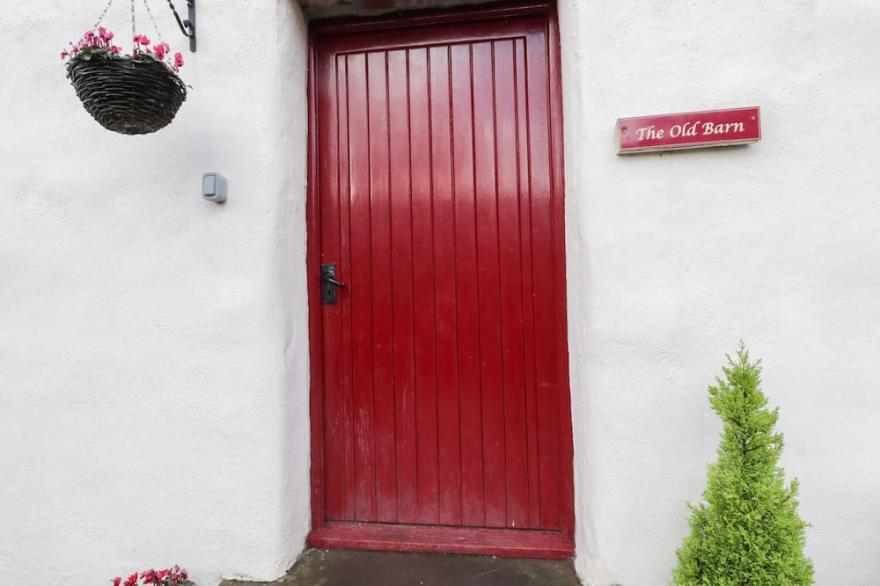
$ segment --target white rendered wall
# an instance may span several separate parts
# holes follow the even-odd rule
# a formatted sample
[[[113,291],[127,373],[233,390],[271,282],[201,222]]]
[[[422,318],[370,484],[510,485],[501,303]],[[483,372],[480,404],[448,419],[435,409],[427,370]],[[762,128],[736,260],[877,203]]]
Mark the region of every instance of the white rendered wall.
[[[259,4],[217,0],[199,5],[200,47],[182,72],[193,90],[174,124],[154,136],[124,137],[105,132],[81,109],[55,54],[90,23],[101,6],[88,0],[12,3],[0,16],[0,34],[10,48],[0,58],[0,267],[0,574],[5,584],[57,583],[91,585],[133,568],[181,562],[206,586],[230,576],[272,579],[288,568],[308,529],[307,337],[304,270],[305,100],[305,32],[299,10],[286,0]],[[566,141],[569,314],[577,477],[578,569],[592,586],[660,586],[667,582],[686,523],[685,499],[698,500],[720,427],[707,405],[705,388],[741,337],[765,360],[765,390],[782,409],[786,470],[802,481],[802,515],[813,524],[807,539],[819,585],[873,586],[880,583],[880,466],[880,392],[880,212],[876,104],[880,89],[879,12],[873,0],[766,2],[661,2],[561,0]],[[614,120],[621,116],[747,105],[763,107],[764,139],[752,147],[624,158],[614,155]],[[200,173],[210,169],[230,178],[230,202],[221,208],[198,199]],[[161,4],[153,1],[169,42],[182,41]],[[110,23],[121,33],[124,1]]]
[[[764,387],[773,404],[781,406],[780,429],[785,435],[784,463],[788,476],[801,479],[801,515],[814,525],[807,533],[818,586],[875,586],[880,583],[880,270],[880,114],[880,5],[874,0],[841,0],[668,2],[560,0],[566,153],[569,321],[576,452],[577,567],[590,586],[660,586],[668,583],[677,548],[687,530],[684,500],[699,500],[705,481],[705,464],[714,459],[720,425],[708,405],[705,390],[741,337],[765,364]],[[762,107],[764,139],[754,146],[621,158],[615,154],[614,126],[616,117],[753,105]]]
[[[168,41],[185,52],[184,80],[193,87],[175,122],[158,134],[130,138],[102,130],[84,111],[66,77],[57,53],[92,24],[104,3],[87,0],[8,3],[0,14],[0,36],[11,49],[0,54],[0,68],[7,73],[0,87],[0,489],[0,581],[5,585],[47,584],[94,585],[135,569],[181,563],[202,586],[216,584],[222,576],[273,579],[284,573],[301,549],[309,525],[307,315],[305,287],[306,38],[300,8],[291,0],[254,3],[220,0],[198,3],[199,50],[190,55],[164,2],[150,2]],[[200,199],[201,173],[216,170],[229,178],[229,202],[221,207]],[[109,20],[119,38],[127,38],[126,3],[116,0]],[[142,11],[140,32],[156,37]]]

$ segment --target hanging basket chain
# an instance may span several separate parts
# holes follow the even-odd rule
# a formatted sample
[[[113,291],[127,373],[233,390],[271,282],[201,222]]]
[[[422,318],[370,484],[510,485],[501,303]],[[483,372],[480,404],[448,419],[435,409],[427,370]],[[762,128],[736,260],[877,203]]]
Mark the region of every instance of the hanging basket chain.
[[[172,0],[167,0],[169,6],[181,30],[186,37],[190,38],[192,43],[195,36],[194,25],[188,20],[182,20],[173,3]],[[144,6],[160,41],[164,43],[164,38],[147,0],[143,0]],[[112,5],[115,0],[108,0],[91,29],[94,33],[102,23]],[[131,0],[130,4],[131,14],[131,33],[133,41],[136,34],[136,13],[135,0]],[[137,41],[133,45],[134,50],[138,49]]]
[[[134,41],[134,37],[136,36],[136,25],[135,4],[135,0],[131,0],[131,36],[133,43],[133,49],[132,56],[137,52],[138,45],[137,41]]]
[[[164,38],[149,5],[148,0],[143,0],[144,5],[159,40],[164,42]],[[92,32],[96,31],[103,21],[112,5],[115,0],[109,0],[104,7],[91,29]],[[132,39],[136,34],[135,0],[131,0]],[[179,16],[170,0],[169,4],[176,18],[179,20]],[[135,48],[138,46],[135,42]]]
[[[100,14],[97,20],[91,29],[93,33],[99,26],[102,22],[106,15],[114,0],[109,0]]]
[[[148,0],[143,0],[143,2],[149,17],[152,22],[154,29],[160,42],[164,42],[164,39],[152,12],[149,6]]]

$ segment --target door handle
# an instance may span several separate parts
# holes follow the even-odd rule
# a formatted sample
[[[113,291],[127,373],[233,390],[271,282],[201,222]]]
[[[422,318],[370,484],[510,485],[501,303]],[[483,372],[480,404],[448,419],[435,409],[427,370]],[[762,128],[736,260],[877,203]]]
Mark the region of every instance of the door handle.
[[[338,288],[347,288],[346,284],[336,279],[336,263],[326,263],[321,265],[321,278],[322,302],[325,304],[336,304],[338,296],[337,291]]]

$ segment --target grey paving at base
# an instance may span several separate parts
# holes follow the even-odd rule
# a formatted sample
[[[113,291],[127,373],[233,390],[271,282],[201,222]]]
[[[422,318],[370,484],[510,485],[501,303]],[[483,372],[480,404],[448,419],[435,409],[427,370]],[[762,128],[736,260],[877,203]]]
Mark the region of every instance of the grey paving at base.
[[[379,552],[339,550],[307,550],[284,578],[272,583],[258,582],[224,581],[221,586],[468,586],[581,586],[571,561],[552,561],[469,556]]]

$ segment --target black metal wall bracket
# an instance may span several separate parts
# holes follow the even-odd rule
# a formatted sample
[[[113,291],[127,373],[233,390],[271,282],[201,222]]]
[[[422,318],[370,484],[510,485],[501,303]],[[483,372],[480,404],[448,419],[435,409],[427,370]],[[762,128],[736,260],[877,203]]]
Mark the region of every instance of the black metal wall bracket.
[[[169,0],[169,4],[182,33],[189,39],[191,52],[196,52],[197,47],[196,30],[196,15],[195,0],[187,0],[188,17],[185,21],[181,19],[171,0]]]

